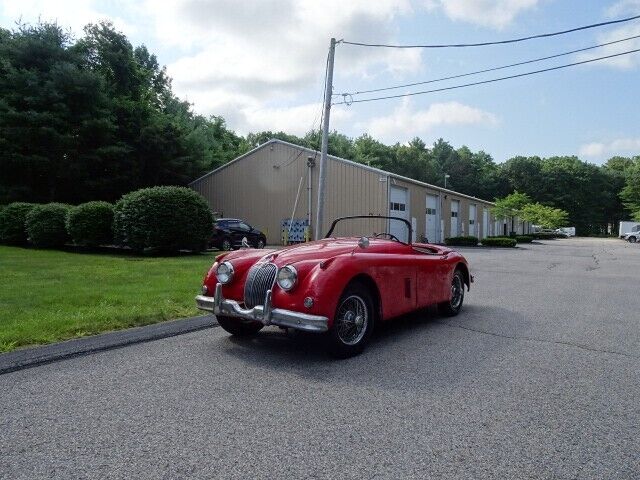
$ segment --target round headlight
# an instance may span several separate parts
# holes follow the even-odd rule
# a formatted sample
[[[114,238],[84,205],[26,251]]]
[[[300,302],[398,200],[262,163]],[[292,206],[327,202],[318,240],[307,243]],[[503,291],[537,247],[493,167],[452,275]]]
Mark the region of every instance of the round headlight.
[[[222,262],[217,268],[216,272],[216,276],[219,283],[223,284],[227,284],[231,281],[233,277],[234,271],[232,264],[228,262]]]
[[[287,265],[279,269],[277,276],[277,282],[280,287],[281,288],[286,291],[291,290],[295,285],[297,281],[297,272],[295,268],[291,265]]]

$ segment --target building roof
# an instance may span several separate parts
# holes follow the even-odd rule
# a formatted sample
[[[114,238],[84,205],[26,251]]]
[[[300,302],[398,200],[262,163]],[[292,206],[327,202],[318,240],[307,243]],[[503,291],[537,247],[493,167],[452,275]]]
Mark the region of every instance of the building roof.
[[[364,164],[332,155],[327,156],[333,160],[377,173],[388,177],[393,178],[446,193],[452,194],[460,197],[474,200],[490,204],[494,204],[491,201],[475,197],[442,187],[413,179]],[[284,145],[307,152],[315,156],[320,155],[319,151],[274,138],[273,138],[238,157],[231,161],[196,179],[189,183],[190,186],[203,179],[237,162],[259,150],[275,143]]]

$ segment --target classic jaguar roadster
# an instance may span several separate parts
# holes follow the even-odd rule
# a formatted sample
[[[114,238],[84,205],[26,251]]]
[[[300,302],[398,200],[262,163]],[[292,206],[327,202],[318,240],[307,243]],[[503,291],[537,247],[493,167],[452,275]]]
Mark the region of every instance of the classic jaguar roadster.
[[[412,238],[412,225],[403,218],[375,216],[353,216],[336,219],[325,238],[318,241],[276,249],[245,249],[220,255],[205,277],[201,295],[195,297],[198,308],[214,313],[220,326],[233,335],[243,336],[254,334],[268,324],[310,332],[325,333],[332,351],[338,357],[346,357],[361,353],[376,324],[430,305],[437,305],[441,313],[448,316],[457,315],[463,306],[465,285],[468,290],[473,280],[464,256],[446,247],[423,243],[404,243],[392,234],[382,233],[361,237],[331,237],[338,222],[364,218],[373,218],[405,222],[409,231],[408,239]]]

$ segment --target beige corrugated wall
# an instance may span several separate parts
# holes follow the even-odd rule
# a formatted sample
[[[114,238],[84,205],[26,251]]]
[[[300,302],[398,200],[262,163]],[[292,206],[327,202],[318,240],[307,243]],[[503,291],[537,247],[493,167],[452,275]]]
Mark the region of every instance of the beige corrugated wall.
[[[312,153],[280,143],[270,143],[221,169],[192,183],[191,187],[205,197],[218,217],[234,217],[243,219],[266,234],[268,243],[281,244],[281,223],[291,217],[301,179],[302,183],[294,218],[306,219],[308,210],[308,174],[307,159]],[[386,176],[383,183],[378,173],[344,163],[329,157],[327,164],[327,186],[323,235],[327,231],[332,220],[338,216],[378,214],[386,215],[387,201]],[[312,173],[312,225],[315,224],[319,159],[317,155]],[[386,230],[379,220],[350,224],[357,230],[380,232]],[[354,232],[344,225],[335,232],[340,235]]]
[[[315,153],[285,143],[270,142],[216,171],[193,182],[190,186],[205,197],[213,210],[220,216],[241,218],[266,233],[269,244],[281,244],[281,221],[290,218],[301,179],[302,183],[294,218],[306,219],[308,210],[308,176],[307,158]],[[389,215],[389,184],[408,188],[410,217],[416,220],[416,241],[420,240],[425,233],[426,223],[426,193],[440,195],[445,238],[450,236],[451,214],[451,199],[460,200],[459,227],[460,234],[469,234],[469,205],[473,202],[477,207],[478,234],[482,231],[482,207],[491,208],[490,202],[468,198],[395,177],[385,172],[371,170],[364,166],[342,161],[330,156],[327,165],[327,186],[323,235],[335,217],[351,215]],[[335,231],[336,235],[355,235],[387,231],[386,222],[377,219],[346,223]],[[312,171],[312,225],[315,229],[319,157],[317,153]],[[494,216],[490,214],[490,225],[495,221]]]

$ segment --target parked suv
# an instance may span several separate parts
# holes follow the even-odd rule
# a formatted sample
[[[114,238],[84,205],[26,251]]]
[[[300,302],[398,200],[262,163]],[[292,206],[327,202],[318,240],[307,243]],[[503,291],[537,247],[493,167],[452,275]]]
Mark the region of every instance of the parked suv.
[[[266,244],[266,236],[260,231],[254,228],[247,223],[239,219],[229,218],[221,218],[214,221],[214,231],[210,242],[210,246],[223,250],[227,250],[236,249],[242,247],[242,242],[245,237],[249,245],[256,248],[263,248]]]
[[[635,243],[640,240],[640,231],[636,231],[634,232],[623,233],[623,238],[624,239],[631,243]]]

